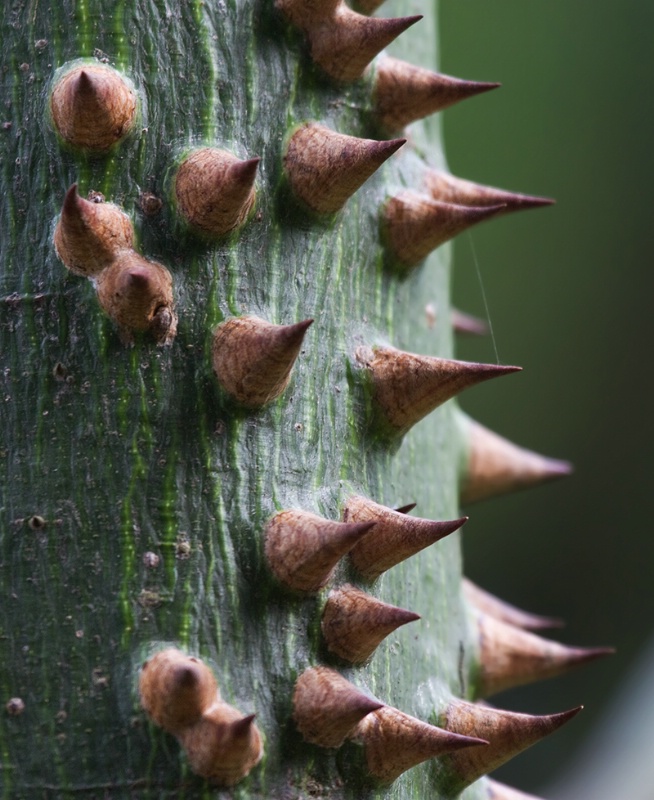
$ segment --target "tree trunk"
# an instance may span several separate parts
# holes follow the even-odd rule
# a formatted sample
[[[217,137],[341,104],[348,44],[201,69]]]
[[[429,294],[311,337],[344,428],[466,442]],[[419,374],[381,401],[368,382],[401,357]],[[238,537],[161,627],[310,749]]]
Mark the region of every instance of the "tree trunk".
[[[391,266],[379,230],[380,206],[404,186],[419,184],[424,165],[443,166],[435,121],[412,125],[411,142],[374,174],[337,215],[313,216],[292,195],[282,166],[289,136],[298,125],[312,120],[354,137],[386,138],[371,114],[373,73],[343,86],[312,64],[304,37],[270,1],[166,2],[36,2],[4,10],[2,92],[1,318],[3,523],[1,533],[0,684],[4,701],[21,699],[0,721],[0,774],[5,798],[178,798],[216,795],[212,784],[193,774],[174,738],[148,722],[139,704],[138,683],[142,662],[166,646],[196,655],[212,667],[224,699],[255,719],[265,741],[265,759],[228,794],[236,798],[447,797],[445,762],[430,761],[403,774],[387,792],[368,780],[358,744],[335,751],[304,743],[292,720],[293,685],[304,669],[326,663],[371,695],[424,721],[437,722],[450,697],[470,697],[477,652],[460,592],[461,566],[457,533],[389,571],[365,591],[420,614],[423,619],[395,632],[364,666],[344,665],[324,650],[319,622],[328,589],[308,594],[289,593],[272,578],[264,553],[264,529],[274,513],[295,508],[340,521],[346,501],[356,493],[393,508],[415,501],[420,517],[444,521],[459,517],[457,483],[464,449],[453,403],[438,408],[405,436],[387,436],[374,419],[370,389],[356,355],[360,347],[384,344],[447,358],[451,352],[447,246],[409,275]],[[125,210],[134,222],[138,252],[165,265],[172,272],[179,327],[172,345],[161,347],[146,333],[129,346],[99,307],[93,282],[67,272],[53,249],[53,233],[67,188],[77,182],[81,197],[94,190]],[[252,411],[228,397],[211,371],[212,332],[219,323],[236,315],[253,315],[279,325],[312,319],[288,387],[280,398]],[[47,101],[59,70],[79,58],[107,63],[132,80],[139,100],[138,122],[128,137],[105,153],[86,153],[64,144],[54,132]],[[172,197],[175,169],[189,150],[202,146],[218,146],[244,160],[259,156],[255,213],[241,229],[212,241],[183,225]],[[394,45],[394,53],[426,66],[434,66],[435,9],[420,3],[424,19]],[[327,588],[358,579],[345,563]],[[463,792],[468,800],[490,796],[482,781]]]

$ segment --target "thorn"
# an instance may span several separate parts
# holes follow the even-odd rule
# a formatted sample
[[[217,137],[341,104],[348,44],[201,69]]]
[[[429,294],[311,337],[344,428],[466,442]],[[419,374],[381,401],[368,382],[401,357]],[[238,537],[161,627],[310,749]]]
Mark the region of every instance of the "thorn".
[[[293,717],[299,731],[306,742],[327,748],[338,748],[352,732],[361,719],[377,709],[381,708],[383,704],[369,697],[335,671],[324,667],[308,668],[297,680],[293,696]]]
[[[487,796],[488,800],[543,800],[531,794],[526,794],[489,778],[486,778],[486,786],[488,791]]]
[[[488,83],[463,80],[440,74],[392,57],[385,57],[378,62],[373,100],[376,113],[382,124],[389,130],[400,130],[412,122],[445,109],[463,100],[499,87],[499,83]]]
[[[172,277],[169,271],[162,265],[144,258],[132,250],[122,250],[110,265],[97,275],[97,293],[100,304],[109,317],[124,331],[149,331],[156,337],[158,344],[170,344],[176,333],[177,318],[173,311],[174,303],[172,289]],[[166,309],[168,313],[169,326],[165,331],[161,331],[162,310]]]
[[[477,687],[478,696],[487,697],[507,689],[549,678],[562,674],[573,668],[615,652],[613,648],[587,648],[571,647],[541,638],[533,633],[526,631],[481,612],[476,612],[479,648],[479,671]]]
[[[399,513],[406,514],[410,512],[416,507],[417,503],[414,502],[397,508],[394,510]]]
[[[155,723],[170,733],[176,734],[182,729],[198,721],[202,715],[219,697],[218,687],[214,676],[209,667],[197,658],[190,657],[173,647],[159,652],[145,662],[140,674],[139,685],[141,705]]]
[[[317,592],[328,582],[336,565],[374,525],[372,521],[357,523],[344,523],[331,521],[309,512],[291,510],[278,513],[269,521],[265,531],[265,552],[270,568],[281,583],[291,590],[302,592]]]
[[[383,213],[388,245],[395,256],[407,267],[415,266],[428,256],[436,248],[473,225],[501,214],[505,210],[503,205],[477,207],[438,202],[425,195],[407,189],[388,201]]]
[[[367,581],[372,581],[389,569],[460,528],[467,521],[467,517],[449,521],[435,521],[405,515],[360,496],[355,496],[349,499],[344,510],[344,521],[348,523],[374,523],[374,530],[354,545],[350,552],[350,559],[354,566]]]
[[[468,334],[482,336],[489,334],[489,324],[484,320],[463,312],[453,307],[451,313],[451,319],[453,330],[457,333]]]
[[[348,199],[394,153],[406,142],[405,138],[386,141],[369,140],[337,133],[317,123],[307,123],[298,129],[291,138],[284,159],[284,168],[293,191],[297,197],[317,214],[333,214],[340,210]]]
[[[425,175],[425,183],[428,194],[436,201],[466,206],[483,207],[502,205],[504,208],[501,214],[547,206],[556,203],[553,199],[516,193],[462,179],[442,171],[430,168]]]
[[[360,13],[367,14],[372,14],[376,10],[383,4],[384,0],[358,0],[356,4],[357,9]]]
[[[258,408],[270,402],[282,394],[289,382],[292,368],[299,354],[307,330],[313,321],[309,319],[292,325],[276,325],[256,317],[244,316],[230,319],[220,325],[214,330],[212,350],[213,369],[222,387],[230,396],[243,405],[250,408]]]
[[[464,576],[462,586],[464,595],[469,604],[477,610],[516,627],[528,630],[537,630],[549,628],[561,628],[564,624],[562,620],[558,618],[536,615],[522,610],[498,598],[477,586]]]
[[[521,752],[555,731],[571,719],[581,710],[581,706],[562,713],[543,716],[535,716],[496,709],[459,700],[451,702],[445,713],[442,723],[446,729],[463,735],[478,736],[489,741],[489,747],[472,749],[447,755],[444,760],[455,777],[456,786],[451,788],[458,792],[484,775],[496,769]]]
[[[55,84],[50,99],[50,109],[55,130],[68,144],[79,148],[98,151],[108,150],[128,133],[133,126],[136,116],[136,94],[121,74],[112,68],[99,64],[88,64],[70,69]]]
[[[382,602],[348,583],[330,592],[322,617],[321,628],[328,650],[344,660],[357,664],[365,662],[371,655],[384,638],[401,626],[420,619],[419,614]]]
[[[54,231],[54,244],[58,257],[72,273],[86,277],[96,275],[103,269],[108,266],[120,250],[131,248],[133,243],[133,226],[128,216],[114,204],[90,202],[80,197],[77,190],[77,184],[72,184],[65,196],[60,217]]]
[[[453,733],[423,722],[392,707],[384,706],[366,717],[359,723],[353,738],[363,743],[368,771],[372,777],[383,783],[390,783],[407,770],[429,759],[466,748],[488,744],[484,739]]]
[[[572,466],[567,462],[549,458],[519,447],[469,418],[464,416],[468,446],[468,457],[467,474],[463,477],[460,491],[462,504],[471,503],[505,493],[537,485],[541,483],[565,476],[572,472]]]
[[[308,40],[313,61],[320,66],[327,75],[338,82],[350,82],[360,78],[368,65],[378,54],[403,32],[423,17],[417,16],[391,19],[371,18],[355,12],[342,2],[333,0],[321,0],[309,3],[298,0],[276,0],[276,7],[283,12],[289,21],[302,30]]]
[[[210,779],[223,786],[232,786],[244,778],[261,759],[263,755],[263,745],[260,732],[254,723],[255,715],[243,716],[240,711],[223,702],[218,702],[205,712],[202,718],[196,723],[180,732],[178,738],[187,755],[188,761],[193,771],[202,777]]]
[[[375,403],[385,419],[397,432],[402,434],[436,408],[466,389],[493,378],[520,371],[521,367],[459,361],[408,353],[391,347],[361,348],[356,351],[356,358],[369,372],[372,382]]]
[[[222,236],[245,223],[254,206],[255,200],[254,184],[260,159],[241,160],[226,151],[215,148],[204,148],[193,151],[180,165],[175,180],[175,195],[180,213],[195,229],[211,236]]]

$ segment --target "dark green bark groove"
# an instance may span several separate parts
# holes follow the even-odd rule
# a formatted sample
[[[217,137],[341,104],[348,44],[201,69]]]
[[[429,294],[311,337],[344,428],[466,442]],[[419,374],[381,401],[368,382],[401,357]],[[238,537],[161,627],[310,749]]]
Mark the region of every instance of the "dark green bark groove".
[[[236,798],[360,798],[378,794],[359,785],[354,745],[336,755],[303,744],[290,721],[292,685],[301,670],[324,659],[317,625],[324,596],[296,599],[274,586],[263,560],[262,529],[276,510],[298,507],[338,520],[347,494],[356,491],[391,506],[416,501],[419,516],[448,519],[457,514],[456,481],[459,450],[451,404],[439,409],[399,443],[376,439],[370,424],[370,403],[352,361],[356,346],[383,341],[414,352],[450,356],[446,247],[406,280],[386,270],[379,237],[378,208],[391,191],[415,183],[427,151],[432,164],[440,160],[436,123],[416,127],[413,141],[348,202],[345,212],[325,222],[307,217],[288,196],[281,171],[283,144],[293,125],[315,119],[349,134],[372,137],[369,78],[345,89],[331,85],[310,64],[301,36],[287,27],[270,2],[31,2],[3,10],[2,120],[12,125],[1,132],[0,347],[2,358],[0,477],[3,489],[0,537],[0,694],[25,700],[22,716],[0,715],[2,798],[195,798],[220,794],[186,770],[176,741],[146,723],[135,692],[139,666],[147,655],[168,642],[203,657],[214,667],[224,698],[246,713],[255,712],[266,741],[266,758],[243,783],[224,795]],[[383,700],[427,721],[450,693],[465,695],[470,646],[459,591],[460,559],[457,533],[381,578],[373,593],[422,614],[423,620],[382,645],[369,666],[342,672]],[[145,337],[129,350],[100,310],[90,282],[68,274],[53,252],[52,233],[66,188],[75,181],[122,205],[135,221],[139,252],[164,263],[173,273],[180,325],[173,347],[160,349]],[[70,60],[92,57],[98,50],[133,80],[142,102],[136,132],[106,157],[81,156],[60,145],[48,122],[47,99],[54,72]],[[314,317],[290,385],[284,396],[256,414],[240,410],[221,394],[210,371],[210,331],[226,317],[244,312],[284,324]],[[256,216],[240,232],[214,245],[196,238],[176,219],[170,195],[173,167],[186,148],[212,143],[243,157],[261,156]],[[414,769],[378,795],[393,798],[440,798],[437,762]],[[427,17],[393,52],[432,62],[434,11],[422,9]],[[161,195],[165,206],[157,217],[144,217],[137,203],[142,190]],[[429,329],[423,308],[431,300],[439,310],[436,328]],[[162,559],[155,570],[142,563],[149,550]],[[47,520],[37,531],[27,522],[35,514]],[[476,787],[465,798],[482,797]]]

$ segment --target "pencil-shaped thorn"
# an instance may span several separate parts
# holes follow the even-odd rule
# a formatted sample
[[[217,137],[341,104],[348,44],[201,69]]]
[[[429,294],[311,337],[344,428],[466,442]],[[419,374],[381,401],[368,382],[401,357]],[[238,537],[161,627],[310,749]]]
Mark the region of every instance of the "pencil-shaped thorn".
[[[486,83],[463,80],[440,74],[392,57],[383,57],[377,66],[376,81],[373,101],[376,114],[381,123],[389,130],[400,130],[412,122],[449,107],[463,100],[498,87],[499,83]]]
[[[485,796],[489,800],[543,800],[533,795],[524,793],[489,778],[487,778],[485,782],[487,793]]]
[[[487,745],[486,741],[475,736],[462,735],[445,730],[421,721],[392,707],[384,706],[364,718],[357,727],[353,738],[363,744],[367,768],[370,775],[381,783],[391,783],[404,772],[429,759],[471,747],[482,750]]]
[[[340,4],[332,17],[325,23],[310,24],[304,28],[310,44],[311,57],[333,80],[340,82],[351,82],[361,77],[369,64],[376,56],[402,33],[423,17],[415,16],[399,18],[375,18],[362,15],[351,10],[344,4]]]
[[[399,433],[404,433],[434,409],[464,390],[487,380],[520,371],[521,367],[459,361],[409,353],[391,347],[361,348],[356,351],[356,357],[369,373],[373,388],[374,401],[386,421]]]
[[[110,265],[97,276],[97,291],[100,304],[109,317],[115,322],[128,338],[132,332],[149,331],[160,344],[169,344],[176,334],[177,318],[175,314],[172,287],[172,278],[170,272],[162,265],[144,258],[132,250],[122,250]]]
[[[137,103],[135,92],[119,72],[103,64],[87,64],[70,69],[58,80],[53,89],[50,100],[51,115],[57,133],[70,145],[84,149],[99,151],[107,150],[126,135],[134,125]]]
[[[573,668],[615,652],[612,648],[586,648],[572,647],[548,640],[478,611],[476,617],[479,652],[479,671],[477,683],[477,696],[487,697],[510,688],[557,676]]]
[[[307,206],[318,214],[332,214],[340,210],[348,199],[406,140],[377,141],[341,134],[316,123],[307,123],[294,132],[290,140],[284,159],[284,168],[294,194]]]
[[[60,217],[54,232],[54,243],[57,254],[66,267],[76,274],[88,277],[96,275],[103,269],[108,266],[120,250],[131,248],[133,243],[133,226],[128,216],[114,204],[101,202],[91,202],[79,196],[76,183],[68,189],[65,196]]]
[[[255,200],[254,184],[260,159],[241,160],[230,153],[216,148],[202,148],[191,153],[181,164],[175,177],[175,195],[179,211],[192,227],[209,236],[222,236],[242,225],[251,213]]]
[[[460,490],[461,500],[464,504],[481,500],[505,493],[531,487],[570,474],[573,468],[568,462],[552,459],[520,447],[466,417],[466,436],[468,445],[468,461],[466,471],[462,478]]]
[[[435,249],[458,234],[472,226],[502,213],[505,209],[505,205],[497,205],[478,207],[435,201],[430,196],[410,190],[406,190],[388,200],[383,212],[383,222],[387,244],[395,257],[407,267],[415,266],[424,259]]]
[[[530,613],[522,610],[482,589],[467,578],[463,578],[462,586],[464,595],[469,604],[477,610],[511,625],[527,630],[539,630],[549,628],[562,628],[564,624],[560,618],[549,617]]]
[[[255,714],[245,716],[235,708],[223,702],[218,702],[208,710],[198,722],[180,732],[178,736],[180,743],[185,750],[190,767],[197,774],[224,786],[232,786],[244,778],[261,759],[263,755],[263,744],[261,735],[254,722]]]
[[[483,207],[503,205],[504,209],[500,214],[552,205],[555,201],[553,199],[522,194],[484,185],[460,178],[439,170],[431,169],[425,173],[425,184],[428,194],[436,201],[467,206]]]
[[[449,521],[436,521],[409,516],[398,512],[360,496],[353,496],[348,501],[343,513],[344,521],[348,523],[374,523],[374,528],[350,549],[350,558],[354,566],[365,580],[371,581],[379,577],[382,573],[457,530],[467,521],[467,517]]]
[[[293,591],[306,592],[317,592],[328,582],[336,565],[374,525],[374,521],[344,523],[331,521],[309,512],[294,510],[277,513],[269,522],[265,531],[265,552],[268,563],[273,573],[282,584]]]
[[[139,689],[142,706],[154,722],[168,732],[176,734],[186,727],[198,721],[202,715],[219,697],[218,687],[212,671],[199,659],[189,656],[174,648],[170,648],[157,653],[144,663],[140,674]]]
[[[367,715],[384,705],[380,702],[369,697],[335,671],[324,667],[308,668],[297,680],[293,696],[293,717],[299,731],[306,742],[327,748],[338,748],[353,731],[356,725]]]
[[[322,617],[321,628],[328,650],[344,660],[354,663],[363,663],[369,658],[384,638],[401,626],[421,618],[418,614],[383,602],[349,584],[346,584],[330,592]]]
[[[535,716],[501,710],[456,699],[450,703],[442,719],[443,728],[464,735],[481,737],[489,742],[488,746],[450,754],[445,757],[446,767],[451,771],[457,792],[495,769],[558,729],[578,713],[582,707],[557,714],[542,716]]]
[[[227,320],[216,328],[213,335],[212,354],[213,369],[222,387],[230,396],[243,405],[250,408],[258,408],[273,400],[283,393],[289,382],[292,368],[300,352],[306,331],[314,320],[306,320],[292,325],[276,325],[256,317],[244,316]]]
[[[451,315],[451,321],[453,330],[458,333],[482,336],[489,334],[489,324],[484,320],[463,312],[456,308],[452,308]]]

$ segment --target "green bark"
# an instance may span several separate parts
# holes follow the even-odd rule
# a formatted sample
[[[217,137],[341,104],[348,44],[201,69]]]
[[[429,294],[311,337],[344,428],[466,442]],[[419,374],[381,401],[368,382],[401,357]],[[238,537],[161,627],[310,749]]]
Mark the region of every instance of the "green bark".
[[[225,700],[254,714],[266,741],[264,762],[228,795],[240,798],[330,798],[378,796],[358,783],[357,753],[332,754],[302,743],[290,720],[292,685],[304,667],[326,661],[319,640],[319,615],[324,596],[293,599],[273,585],[263,559],[262,528],[274,511],[298,507],[338,520],[347,495],[354,491],[391,506],[417,501],[419,516],[441,519],[457,516],[457,466],[460,456],[451,403],[439,409],[400,442],[378,441],[369,421],[369,399],[351,363],[357,345],[382,342],[423,354],[450,355],[447,246],[406,280],[388,271],[380,242],[378,210],[389,193],[413,182],[428,155],[431,165],[441,161],[436,123],[415,126],[411,145],[384,167],[327,223],[308,218],[291,201],[282,176],[283,141],[295,124],[316,119],[346,134],[375,137],[370,110],[371,78],[342,89],[327,82],[310,63],[301,36],[286,25],[269,2],[36,1],[5,9],[2,24],[2,112],[1,151],[0,294],[2,526],[0,530],[0,697],[22,697],[24,713],[0,716],[0,784],[3,798],[150,797],[214,797],[217,791],[186,770],[177,742],[145,721],[136,692],[139,666],[165,642],[200,656],[213,666]],[[422,614],[422,621],[391,636],[366,667],[342,669],[343,675],[383,700],[424,720],[433,719],[450,693],[465,697],[471,649],[459,590],[460,555],[457,534],[383,576],[373,593]],[[171,348],[160,348],[145,338],[126,348],[98,306],[91,282],[68,274],[53,250],[52,233],[66,188],[77,180],[82,195],[93,188],[123,207],[134,218],[140,252],[165,264],[173,272],[180,331]],[[47,119],[47,96],[56,70],[75,58],[90,58],[101,53],[134,81],[142,104],[136,133],[105,157],[83,157],[60,145]],[[210,373],[210,332],[221,319],[244,312],[279,324],[314,317],[288,391],[260,413],[244,412],[225,399]],[[256,217],[241,231],[215,246],[198,240],[178,222],[170,196],[171,173],[183,151],[200,143],[221,146],[242,157],[261,156]],[[438,761],[407,772],[381,797],[440,798]],[[393,52],[434,65],[435,10],[419,9],[426,17]],[[137,202],[145,190],[165,200],[158,217],[144,217]],[[436,325],[430,330],[424,308],[429,301],[439,310]],[[161,556],[158,569],[143,564],[147,551]],[[483,796],[480,787],[464,793],[469,800]]]

